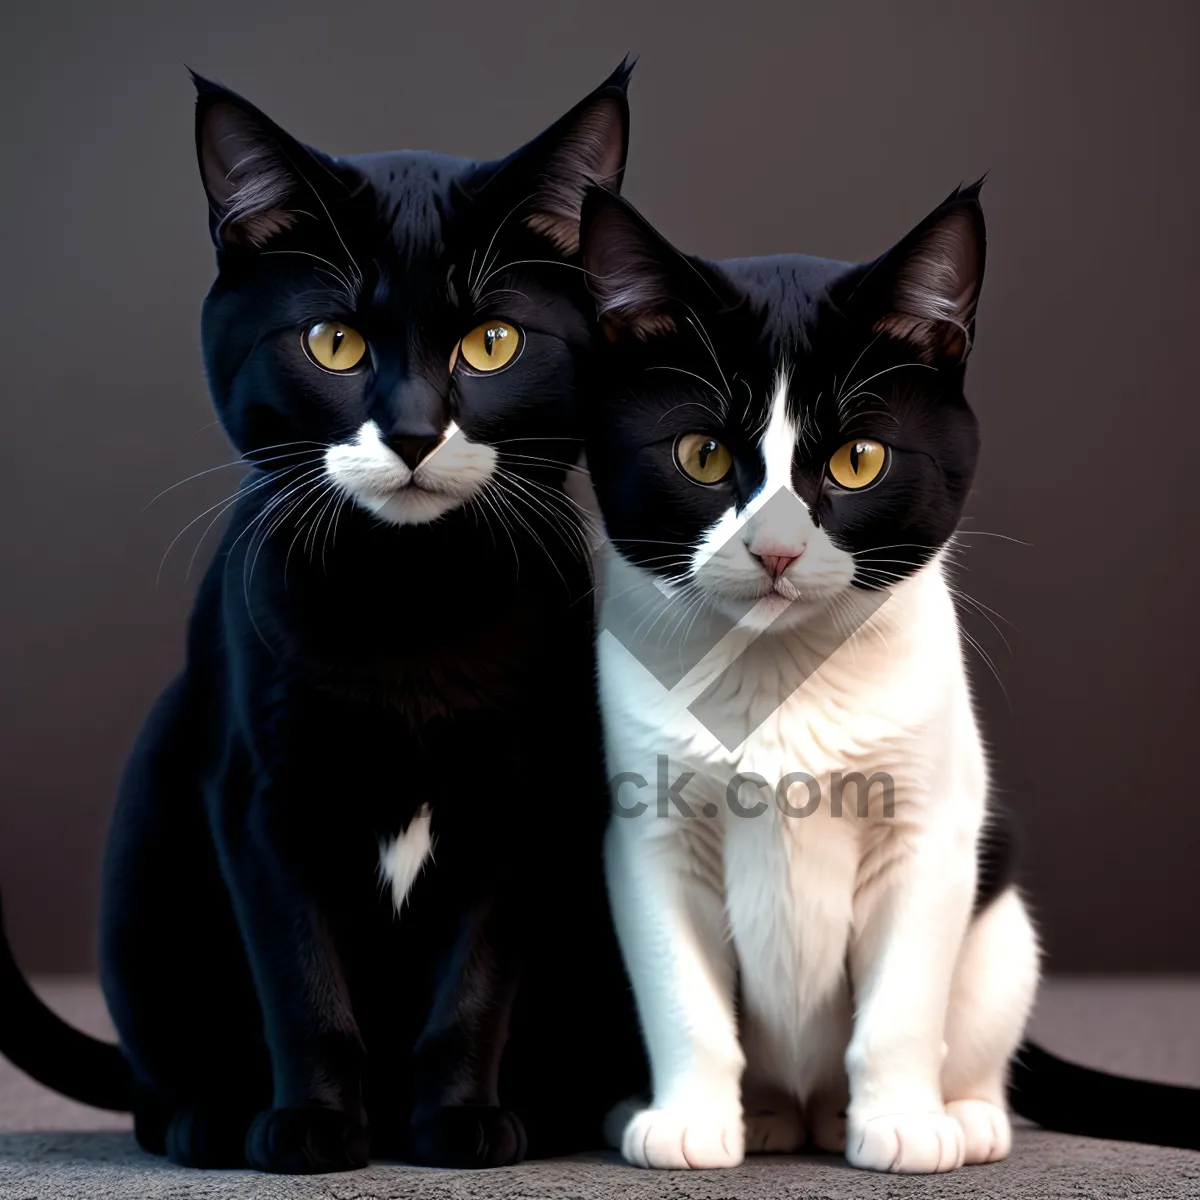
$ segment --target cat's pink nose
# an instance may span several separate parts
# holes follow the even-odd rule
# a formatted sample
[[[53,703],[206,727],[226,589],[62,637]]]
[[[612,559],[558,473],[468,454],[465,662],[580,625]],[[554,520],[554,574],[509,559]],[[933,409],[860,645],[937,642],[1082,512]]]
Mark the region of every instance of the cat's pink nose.
[[[800,558],[801,554],[764,554],[756,555],[773,578],[778,579],[795,562]]]

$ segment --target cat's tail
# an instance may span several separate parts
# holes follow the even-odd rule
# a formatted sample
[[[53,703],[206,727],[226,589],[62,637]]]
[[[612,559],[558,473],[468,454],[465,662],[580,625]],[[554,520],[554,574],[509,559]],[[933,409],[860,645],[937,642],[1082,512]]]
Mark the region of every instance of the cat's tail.
[[[131,1068],[117,1046],[89,1036],[67,1024],[38,998],[16,965],[3,925],[3,913],[0,905],[0,1055],[41,1084],[72,1099],[97,1108],[119,1111],[132,1111],[134,1086]]]
[[[1169,1085],[1109,1074],[1060,1059],[1032,1042],[1024,1042],[1012,1064],[1009,1099],[1013,1111],[1047,1129],[1070,1134],[1200,1150],[1200,1089]]]

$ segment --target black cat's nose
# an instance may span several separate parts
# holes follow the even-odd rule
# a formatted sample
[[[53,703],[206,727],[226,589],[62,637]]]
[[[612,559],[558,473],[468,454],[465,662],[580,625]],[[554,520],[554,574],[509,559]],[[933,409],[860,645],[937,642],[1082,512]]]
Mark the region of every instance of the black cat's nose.
[[[405,463],[411,470],[415,470],[418,465],[434,451],[441,442],[441,437],[390,436],[386,439],[386,443]]]

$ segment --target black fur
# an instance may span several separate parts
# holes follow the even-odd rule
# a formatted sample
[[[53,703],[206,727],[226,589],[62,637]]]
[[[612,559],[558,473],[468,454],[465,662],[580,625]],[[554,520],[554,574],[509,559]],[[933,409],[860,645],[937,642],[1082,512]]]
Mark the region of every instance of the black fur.
[[[1018,829],[1014,816],[1003,804],[992,801],[977,849],[977,873],[973,915],[979,914],[1016,882],[1019,857]]]
[[[194,607],[184,671],[151,712],[124,775],[104,862],[101,977],[126,1061],[97,1050],[103,1085],[67,1068],[47,1080],[80,1098],[132,1099],[140,1144],[181,1164],[302,1172],[358,1168],[373,1154],[475,1168],[598,1144],[605,1109],[640,1083],[636,1027],[607,920],[599,844],[606,811],[593,678],[590,576],[559,489],[581,446],[574,388],[589,359],[594,321],[580,270],[570,267],[583,188],[598,178],[619,184],[628,126],[625,65],[567,116],[509,159],[491,165],[414,152],[335,159],[300,145],[238,96],[198,79],[197,142],[220,270],[202,314],[205,361],[215,406],[234,444],[255,466]],[[348,501],[321,527],[320,452],[372,419],[397,451],[440,434],[451,417],[470,439],[496,447],[511,495],[456,508],[431,524],[390,526]],[[380,878],[380,843],[405,829],[424,804],[431,807],[434,851],[399,917]],[[521,357],[493,378],[448,369],[454,343],[480,321],[504,318],[524,330]],[[306,359],[301,331],[327,317],[350,321],[371,347],[360,371],[335,376]],[[68,1051],[62,1029],[44,1027],[59,1046],[14,1056],[36,1071]],[[0,1021],[8,1053],[31,1031],[28,1005],[23,1029]]]

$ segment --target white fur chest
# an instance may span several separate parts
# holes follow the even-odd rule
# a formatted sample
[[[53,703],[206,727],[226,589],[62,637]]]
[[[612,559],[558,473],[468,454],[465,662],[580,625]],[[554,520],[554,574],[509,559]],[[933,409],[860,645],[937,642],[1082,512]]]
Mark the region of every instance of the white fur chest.
[[[983,762],[973,731],[952,606],[939,571],[934,570],[889,602],[855,637],[832,647],[800,636],[772,638],[737,629],[673,688],[667,689],[615,637],[600,638],[601,690],[611,773],[625,773],[616,797],[626,812],[640,800],[647,808],[636,821],[650,839],[689,824],[692,842],[719,848],[725,910],[739,967],[742,1035],[750,1078],[811,1081],[814,1087],[840,1079],[852,1013],[845,965],[851,941],[873,894],[869,876],[885,867],[897,831],[919,824],[950,773],[974,779],[982,803]],[[720,715],[742,720],[748,735],[732,747],[702,717],[715,689]]]
[[[837,777],[884,772],[896,783],[898,803],[916,797],[944,751],[947,723],[953,724],[956,701],[967,699],[952,608],[940,574],[933,575],[913,598],[893,599],[852,638],[840,644],[801,636],[756,636],[753,630],[735,629],[673,687],[668,688],[611,634],[602,633],[599,643],[601,693],[611,770],[655,779],[664,755],[672,772],[693,771],[705,799],[729,810],[727,790],[738,776],[757,775],[776,787],[786,776],[802,772],[814,778],[828,802]],[[896,622],[888,607],[903,605],[927,616],[921,623],[905,612],[906,639],[891,636]]]

